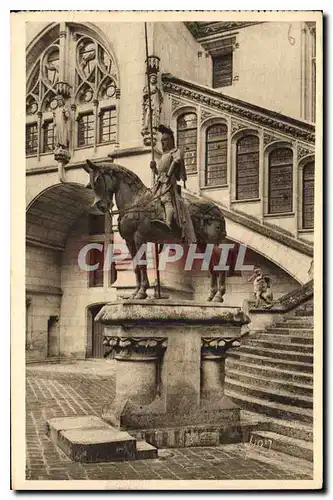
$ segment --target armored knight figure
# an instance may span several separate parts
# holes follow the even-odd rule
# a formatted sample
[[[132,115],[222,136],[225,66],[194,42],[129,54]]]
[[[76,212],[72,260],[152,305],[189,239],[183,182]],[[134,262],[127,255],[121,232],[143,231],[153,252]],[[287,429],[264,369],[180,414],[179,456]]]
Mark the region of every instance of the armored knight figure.
[[[185,243],[196,243],[196,238],[192,222],[187,205],[181,194],[180,186],[176,182],[181,180],[185,183],[187,178],[186,174],[184,161],[182,152],[175,146],[174,134],[171,129],[161,124],[157,130],[162,134],[161,138],[162,156],[158,165],[153,160],[150,165],[156,176],[154,191],[154,195],[159,198],[163,206],[165,214],[165,221],[155,220],[154,223],[172,232],[172,223],[173,219],[182,232],[182,238]]]

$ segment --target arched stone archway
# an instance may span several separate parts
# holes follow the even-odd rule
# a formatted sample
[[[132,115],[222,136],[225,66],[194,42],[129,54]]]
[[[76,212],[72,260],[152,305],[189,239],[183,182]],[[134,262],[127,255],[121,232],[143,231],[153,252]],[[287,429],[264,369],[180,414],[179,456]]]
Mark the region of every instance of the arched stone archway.
[[[26,235],[27,243],[38,243],[58,246],[60,250],[65,244],[71,228],[82,214],[90,211],[93,198],[93,193],[84,186],[76,183],[66,183],[53,185],[42,192],[30,203],[27,209],[26,220]]]
[[[29,305],[27,312],[28,317],[26,335],[27,359],[31,360],[42,359],[60,355],[61,302],[63,293],[61,279],[62,258],[68,237],[78,220],[90,212],[93,196],[92,192],[79,184],[71,183],[69,184],[58,184],[50,187],[41,192],[28,206],[26,216],[26,293]]]

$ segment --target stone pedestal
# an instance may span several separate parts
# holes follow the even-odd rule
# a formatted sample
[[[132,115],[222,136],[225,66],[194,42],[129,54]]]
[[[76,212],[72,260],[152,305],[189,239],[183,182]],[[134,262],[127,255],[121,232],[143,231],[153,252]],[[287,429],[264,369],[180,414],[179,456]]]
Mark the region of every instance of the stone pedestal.
[[[207,440],[207,429],[211,430],[217,440],[221,430],[239,425],[240,410],[224,393],[224,362],[228,349],[240,346],[240,332],[243,325],[249,322],[248,317],[238,308],[227,308],[215,303],[198,303],[191,301],[168,301],[148,299],[144,301],[132,300],[118,301],[105,305],[95,319],[105,325],[104,341],[109,347],[117,362],[116,375],[116,398],[111,407],[104,413],[103,418],[110,423],[127,430],[142,430],[179,428],[192,433],[190,439],[182,434],[182,441],[200,444],[193,437],[193,426],[197,427]]]

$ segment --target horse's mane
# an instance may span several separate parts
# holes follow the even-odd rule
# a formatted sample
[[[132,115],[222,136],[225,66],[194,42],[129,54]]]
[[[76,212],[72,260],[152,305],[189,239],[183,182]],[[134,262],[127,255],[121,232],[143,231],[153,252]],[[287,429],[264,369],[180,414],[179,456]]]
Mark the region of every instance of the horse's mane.
[[[139,176],[132,171],[118,164],[110,163],[102,166],[105,173],[109,173],[118,178],[122,179],[130,185],[134,185],[139,189],[148,189],[139,177]]]

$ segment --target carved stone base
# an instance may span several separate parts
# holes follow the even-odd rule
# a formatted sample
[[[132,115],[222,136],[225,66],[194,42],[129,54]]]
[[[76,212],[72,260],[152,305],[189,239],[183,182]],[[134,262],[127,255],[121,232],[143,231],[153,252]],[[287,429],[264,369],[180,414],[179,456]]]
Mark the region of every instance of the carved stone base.
[[[127,430],[142,429],[160,429],[178,426],[214,426],[223,429],[238,426],[240,421],[240,410],[224,393],[224,362],[228,349],[240,345],[240,328],[250,320],[239,308],[228,308],[218,304],[183,301],[148,300],[144,302],[133,300],[115,302],[105,305],[95,319],[105,325],[105,343],[110,346],[117,363],[116,372],[116,398],[111,407],[104,412],[103,418],[113,425]]]

